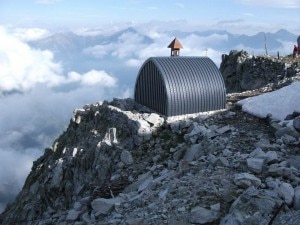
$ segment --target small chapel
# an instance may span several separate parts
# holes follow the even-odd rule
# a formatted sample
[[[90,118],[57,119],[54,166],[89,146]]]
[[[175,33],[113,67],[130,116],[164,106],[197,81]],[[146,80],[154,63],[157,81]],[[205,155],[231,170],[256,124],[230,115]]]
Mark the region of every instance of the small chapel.
[[[209,57],[191,56],[180,56],[180,51],[184,47],[177,38],[175,38],[168,46],[171,50],[170,56],[158,57],[151,57],[146,60],[141,67],[137,76],[135,85],[134,98],[137,103],[144,105],[153,110],[167,117],[188,114],[224,109],[226,106],[226,91],[223,78],[219,70],[213,61]]]

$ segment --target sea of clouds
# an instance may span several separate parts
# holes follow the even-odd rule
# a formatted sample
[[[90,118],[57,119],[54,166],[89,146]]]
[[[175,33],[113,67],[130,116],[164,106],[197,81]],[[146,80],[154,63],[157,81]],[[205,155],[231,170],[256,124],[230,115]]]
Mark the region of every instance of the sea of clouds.
[[[33,160],[37,159],[43,152],[44,148],[51,146],[52,142],[65,130],[72,115],[73,110],[89,103],[94,103],[105,99],[109,100],[113,97],[128,97],[130,94],[130,90],[125,88],[120,90],[118,87],[118,79],[113,75],[108,73],[103,70],[91,70],[81,74],[75,71],[70,71],[66,74],[62,74],[62,64],[55,61],[52,51],[33,49],[23,40],[32,40],[37,38],[39,32],[42,36],[45,33],[40,30],[25,30],[21,37],[19,29],[17,34],[8,32],[6,28],[0,26],[0,107],[1,111],[0,116],[0,211],[2,211],[6,203],[12,200],[22,187],[23,183],[31,168]]]

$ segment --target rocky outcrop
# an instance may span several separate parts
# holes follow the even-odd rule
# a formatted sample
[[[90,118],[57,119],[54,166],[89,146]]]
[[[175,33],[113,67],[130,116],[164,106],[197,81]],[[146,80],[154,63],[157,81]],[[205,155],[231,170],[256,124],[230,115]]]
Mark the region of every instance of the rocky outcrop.
[[[244,91],[257,89],[262,87],[268,84],[279,85],[283,82],[291,83],[284,79],[287,79],[300,74],[300,68],[298,63],[288,62],[269,56],[251,56],[245,51],[231,51],[228,56],[227,54],[222,55],[222,61],[220,67],[220,72],[222,73],[225,83],[226,88],[228,93],[236,92],[240,92]]]
[[[135,111],[137,107],[133,100],[119,101],[116,100],[112,103],[105,102],[92,105],[87,105],[82,109],[75,109],[73,117],[68,128],[54,143],[52,147],[45,150],[44,155],[34,162],[30,173],[21,192],[17,197],[14,204],[7,207],[6,211],[2,215],[4,218],[2,224],[28,224],[28,221],[34,225],[39,219],[45,216],[45,213],[50,215],[54,212],[61,212],[73,206],[74,200],[79,198],[109,196],[119,194],[130,181],[124,178],[129,176],[130,172],[126,170],[115,179],[111,179],[111,174],[119,168],[123,168],[133,163],[133,159],[132,155],[136,149],[143,141],[148,140],[155,134],[157,128],[163,124],[164,119],[158,115],[153,113],[149,110],[139,105],[139,110],[143,110],[144,114],[136,113]],[[79,216],[78,210],[69,212],[64,220],[76,220]],[[79,211],[86,212],[87,206],[80,205]],[[110,181],[112,185],[107,185]]]
[[[300,198],[299,129],[298,125],[299,117],[296,113],[289,116],[288,120],[282,122],[256,118],[246,114],[233,107],[226,110],[169,120],[136,103],[131,99],[116,99],[111,102],[98,103],[75,110],[68,128],[40,158],[36,160],[22,190],[13,203],[8,206],[1,216],[1,225],[21,224],[54,224],[69,225],[100,224],[218,224],[226,225],[245,224],[267,224],[271,221],[275,224],[297,225],[290,217],[299,218]]]

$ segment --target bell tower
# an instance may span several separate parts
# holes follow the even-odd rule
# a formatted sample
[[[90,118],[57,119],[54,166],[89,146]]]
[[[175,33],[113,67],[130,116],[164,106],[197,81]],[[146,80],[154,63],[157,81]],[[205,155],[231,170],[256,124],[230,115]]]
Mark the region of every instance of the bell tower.
[[[171,57],[179,56],[180,54],[180,49],[184,47],[182,45],[177,38],[173,38],[175,39],[168,45],[168,48],[171,48]]]

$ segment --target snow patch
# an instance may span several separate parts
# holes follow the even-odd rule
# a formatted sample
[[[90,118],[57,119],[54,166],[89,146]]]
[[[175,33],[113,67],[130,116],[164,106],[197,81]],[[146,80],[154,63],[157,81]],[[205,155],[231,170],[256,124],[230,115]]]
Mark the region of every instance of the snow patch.
[[[236,103],[241,106],[242,106],[242,110],[250,114],[261,118],[265,118],[268,114],[272,114],[272,119],[280,120],[283,121],[287,115],[291,114],[296,111],[296,112],[300,112],[300,82],[295,82],[290,85],[282,88],[278,90],[253,97],[247,98]]]

